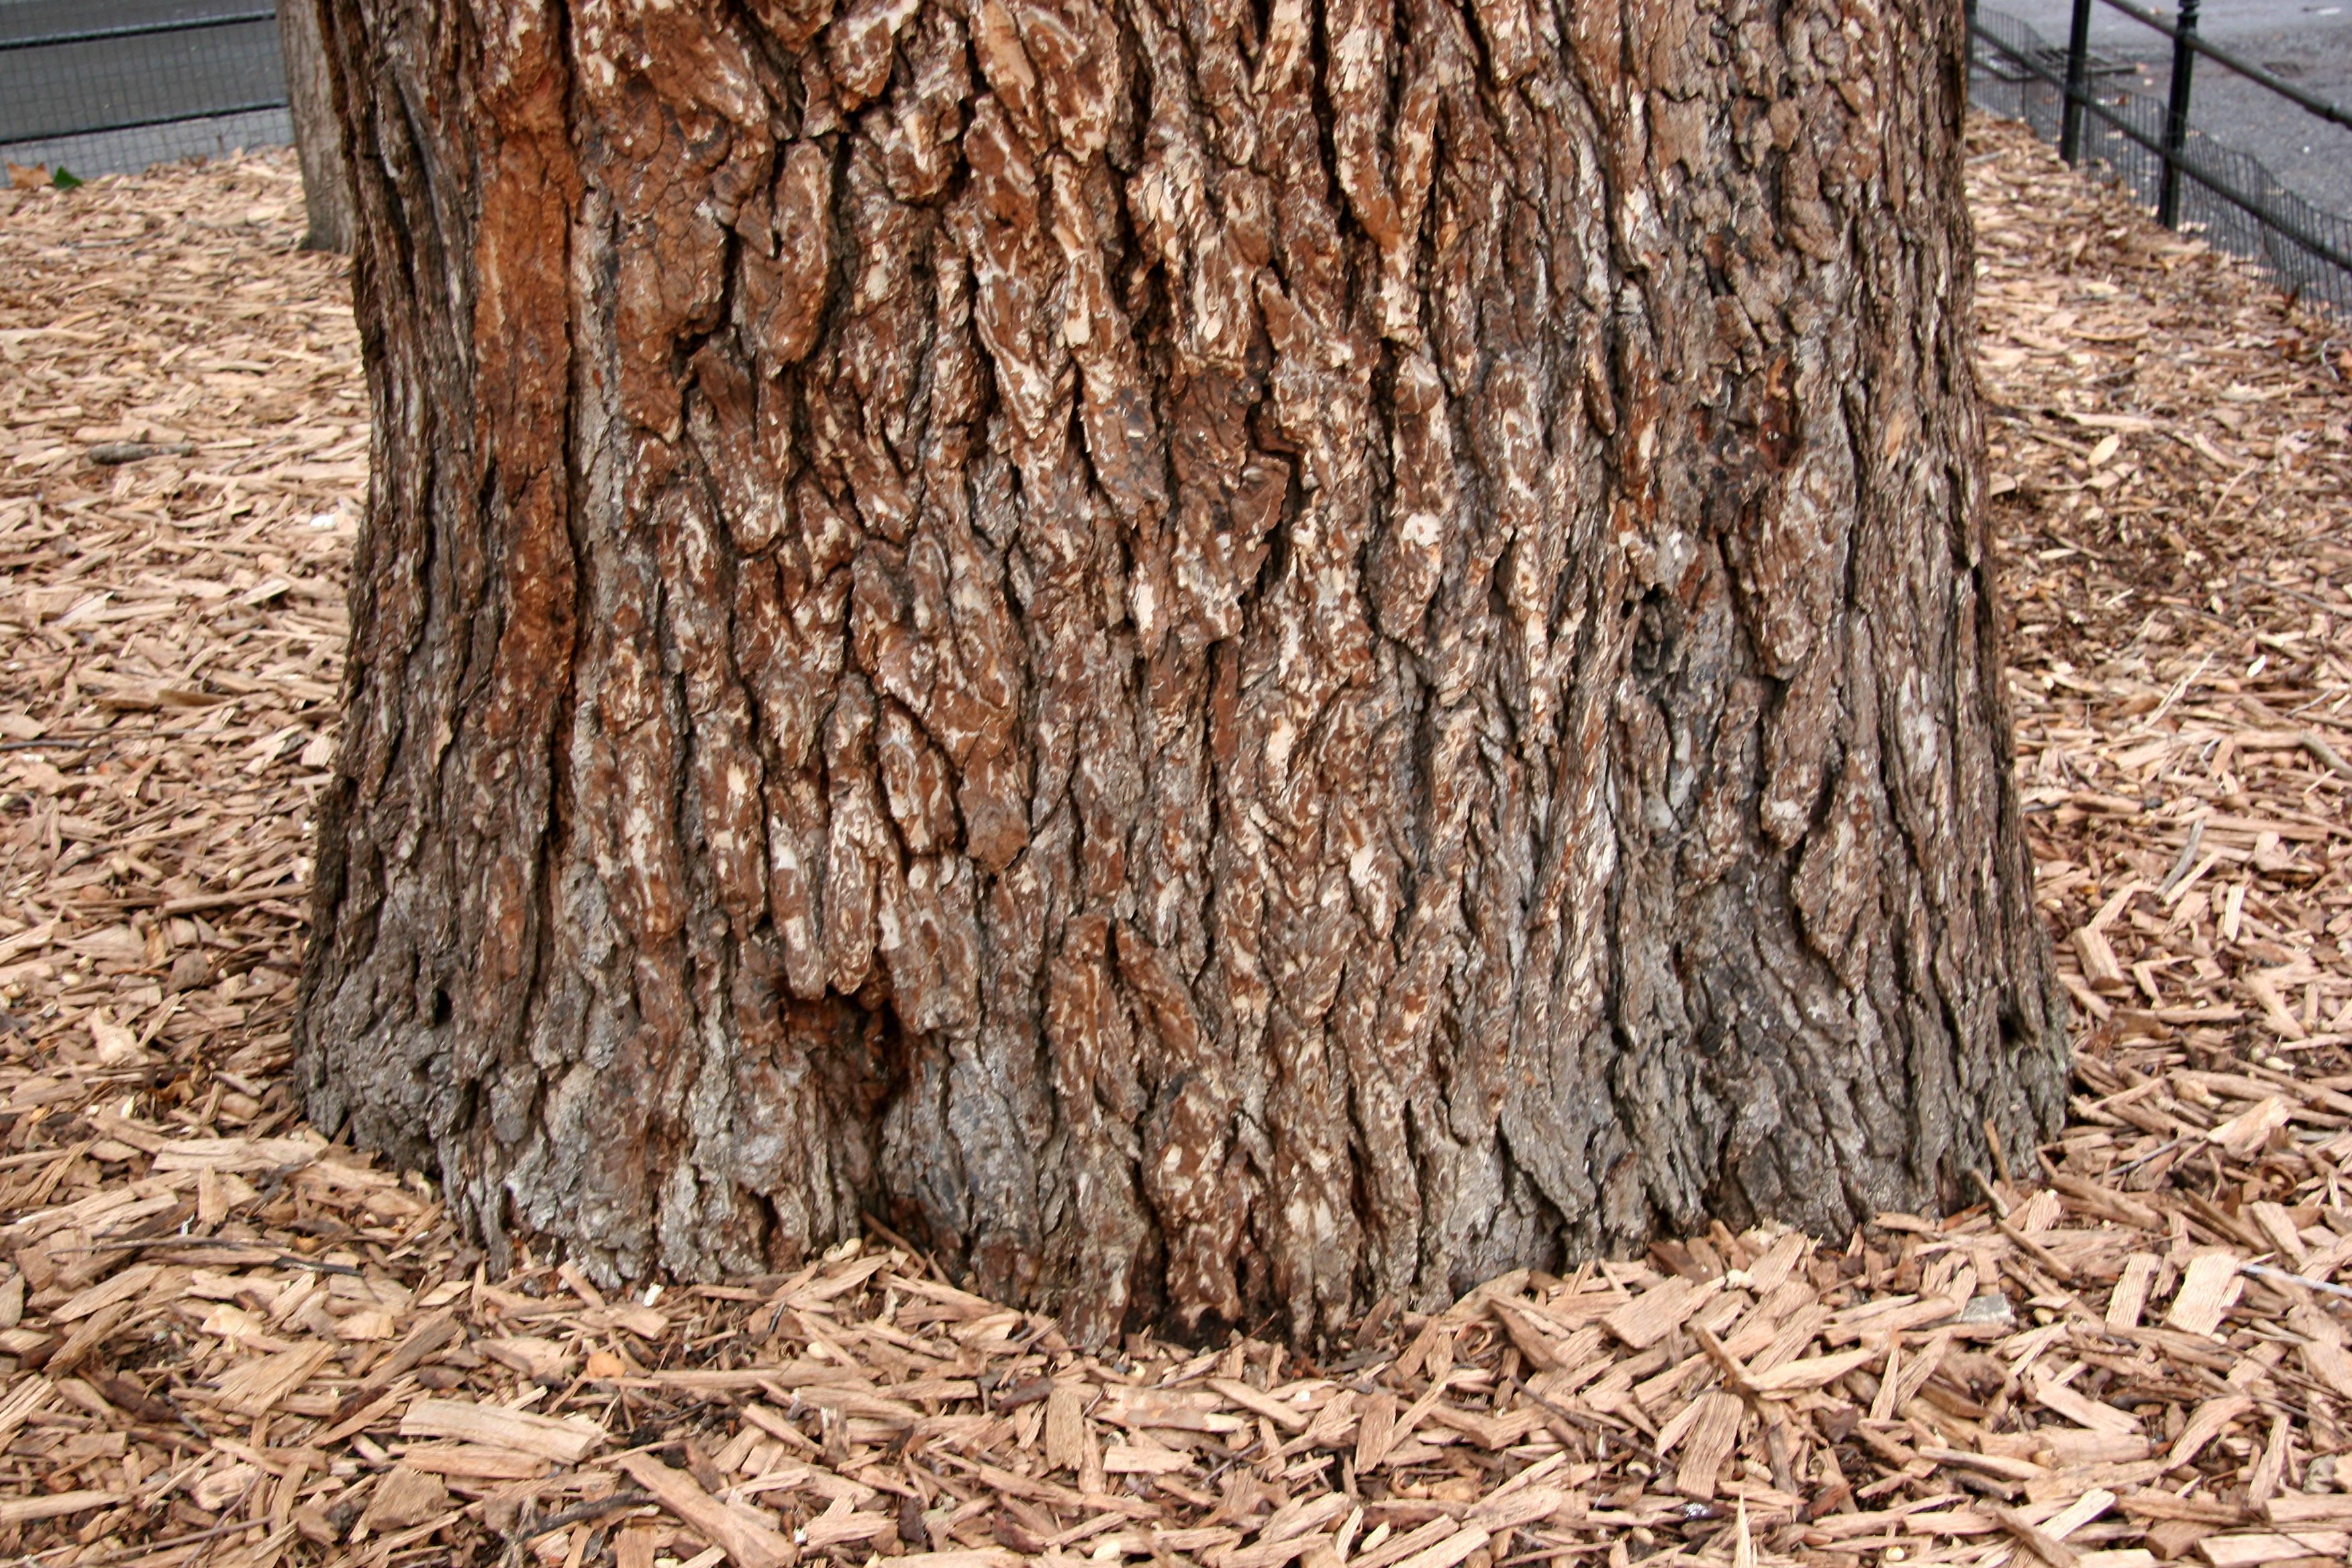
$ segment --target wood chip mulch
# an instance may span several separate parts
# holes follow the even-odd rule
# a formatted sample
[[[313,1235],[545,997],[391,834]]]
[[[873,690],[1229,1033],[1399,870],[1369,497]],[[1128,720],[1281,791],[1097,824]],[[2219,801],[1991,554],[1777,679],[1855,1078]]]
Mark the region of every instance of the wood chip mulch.
[[[2352,601],[2352,346],[2226,259],[2161,232],[2009,126],[1971,132],[1994,500],[2014,584],[2020,745],[2042,887],[2084,1029],[2074,1125],[2045,1150],[2012,1150],[1979,1206],[1946,1219],[1891,1215],[1841,1241],[1720,1230],[1628,1260],[1495,1280],[1434,1315],[1381,1310],[1346,1346],[1072,1349],[1049,1322],[964,1293],[898,1238],[877,1235],[782,1277],[609,1299],[558,1264],[488,1279],[421,1179],[383,1171],[303,1126],[279,1081],[302,905],[305,805],[331,749],[341,570],[364,478],[365,419],[340,264],[290,251],[301,223],[294,163],[281,153],[0,198],[0,1556],[35,1564],[865,1563],[878,1555],[918,1568],[1149,1559],[1158,1568],[1480,1568],[1551,1562],[2085,1568],[2345,1562],[2352,1537],[2352,966],[2347,966]]]

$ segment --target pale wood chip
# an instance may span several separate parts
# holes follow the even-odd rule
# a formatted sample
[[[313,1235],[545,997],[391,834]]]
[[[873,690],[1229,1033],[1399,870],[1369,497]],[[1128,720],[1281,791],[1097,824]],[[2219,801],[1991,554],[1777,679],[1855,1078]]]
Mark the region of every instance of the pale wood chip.
[[[262,1415],[289,1395],[333,1355],[331,1347],[322,1343],[300,1345],[240,1364],[220,1378],[214,1398],[223,1408],[248,1417]]]
[[[2231,1423],[2254,1409],[2254,1402],[2247,1396],[2232,1394],[2221,1396],[2200,1403],[2191,1414],[2167,1456],[2167,1468],[2177,1468],[2191,1462],[2208,1443],[2220,1435]]]
[[[791,1568],[798,1554],[791,1540],[772,1528],[755,1522],[710,1497],[692,1478],[641,1452],[620,1456],[617,1464],[666,1510],[728,1554],[738,1568]],[[975,1553],[976,1558],[988,1559],[993,1554]]]
[[[2214,1535],[2200,1540],[2195,1550],[2211,1568],[2252,1568],[2256,1565],[2294,1558],[2319,1558],[2342,1561],[2352,1549],[2352,1532],[2326,1530],[2299,1530],[2292,1531]]]
[[[1220,1377],[1208,1380],[1211,1387],[1231,1403],[1295,1432],[1304,1430],[1312,1419],[1310,1414],[1287,1401],[1275,1398],[1238,1380]]]
[[[1676,1275],[1607,1314],[1601,1321],[1619,1339],[1636,1351],[1645,1350],[1686,1321],[1722,1288],[1719,1279],[1699,1286]]]
[[[2137,1327],[2152,1287],[2161,1267],[2161,1260],[2149,1253],[2134,1253],[2126,1262],[2122,1275],[2111,1292],[2105,1316],[2108,1327],[2124,1330]]]
[[[2239,1273],[2240,1256],[2226,1249],[2210,1248],[2198,1251],[2184,1269],[2167,1322],[2172,1327],[2191,1333],[2210,1335],[2243,1290]]]
[[[1683,1495],[1702,1501],[1714,1499],[1721,1471],[1735,1444],[1745,1406],[1736,1395],[1717,1391],[1701,1396],[1698,1402],[1699,1414],[1683,1445],[1682,1457],[1676,1471],[1675,1490]]]
[[[399,1427],[402,1436],[450,1438],[534,1456],[562,1464],[576,1464],[605,1439],[603,1429],[580,1417],[553,1417],[459,1400],[425,1399],[411,1405],[403,1416]]]

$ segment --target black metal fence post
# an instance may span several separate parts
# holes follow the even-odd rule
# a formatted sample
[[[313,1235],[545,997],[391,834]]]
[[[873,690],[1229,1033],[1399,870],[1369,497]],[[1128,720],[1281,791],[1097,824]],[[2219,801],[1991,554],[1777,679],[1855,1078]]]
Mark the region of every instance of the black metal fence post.
[[[2079,161],[2087,77],[2088,38],[2091,18],[2091,0],[2074,0],[2071,21],[2060,144],[2061,158],[2071,166]]]
[[[2178,227],[2180,157],[2188,132],[2196,35],[2200,0],[2179,0],[2163,140],[2163,165],[2158,207],[2158,219],[2168,228]]]

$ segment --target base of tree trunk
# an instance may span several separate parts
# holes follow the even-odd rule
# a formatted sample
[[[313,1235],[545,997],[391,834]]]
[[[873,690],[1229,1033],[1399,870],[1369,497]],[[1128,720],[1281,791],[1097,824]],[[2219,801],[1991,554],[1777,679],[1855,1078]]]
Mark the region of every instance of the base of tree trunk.
[[[358,190],[357,294],[377,404],[375,488],[356,566],[345,745],[325,801],[299,1040],[313,1115],[440,1176],[484,1237],[551,1237],[599,1281],[768,1270],[880,1219],[993,1295],[1051,1310],[1087,1340],[1131,1324],[1329,1330],[1386,1296],[1427,1308],[1480,1279],[1768,1215],[1835,1237],[1876,1211],[1971,1202],[1968,1172],[2025,1158],[2062,1115],[2065,1016],[2031,903],[1979,489],[1958,11],[1929,3],[1575,12],[1572,34],[1519,3],[1160,7],[1137,0],[582,8],[331,0]]]

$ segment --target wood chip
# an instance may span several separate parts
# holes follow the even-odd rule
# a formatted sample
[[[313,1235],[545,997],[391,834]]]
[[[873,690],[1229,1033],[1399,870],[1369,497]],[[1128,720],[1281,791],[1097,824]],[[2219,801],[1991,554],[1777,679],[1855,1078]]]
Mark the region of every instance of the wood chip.
[[[2224,1314],[2240,1295],[2243,1285],[2239,1276],[2239,1256],[2222,1249],[2205,1249],[2197,1254],[2183,1271],[2179,1290],[2166,1321],[2174,1328],[2194,1334],[2210,1334],[2219,1325]]]
[[[2342,1562],[2352,1546],[2352,1534],[2340,1531],[2319,1530],[2287,1532],[2254,1533],[2208,1536],[2197,1543],[2198,1554],[2213,1568],[2252,1568],[2258,1564],[2307,1558]]]
[[[1634,1351],[1645,1350],[1685,1323],[1720,1285],[1711,1280],[1706,1286],[1695,1286],[1688,1280],[1676,1275],[1650,1289],[1601,1320],[1610,1331]]]
[[[646,1453],[630,1453],[619,1458],[618,1465],[667,1510],[726,1553],[738,1568],[789,1568],[798,1558],[791,1539],[741,1516],[709,1495],[689,1475],[671,1468]]]
[[[576,1464],[604,1441],[604,1432],[593,1424],[579,1417],[554,1418],[520,1410],[504,1409],[467,1401],[430,1399],[417,1401],[403,1416],[399,1428],[403,1436],[451,1438],[530,1455],[562,1464]]]

